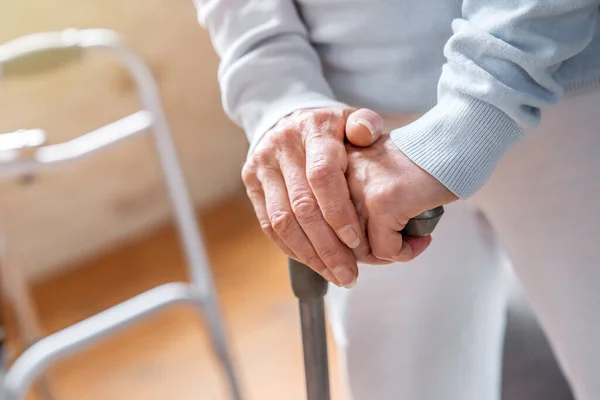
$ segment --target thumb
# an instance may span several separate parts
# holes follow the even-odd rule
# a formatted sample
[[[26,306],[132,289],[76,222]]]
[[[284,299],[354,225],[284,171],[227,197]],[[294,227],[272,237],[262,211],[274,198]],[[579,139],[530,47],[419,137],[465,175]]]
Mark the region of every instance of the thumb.
[[[353,112],[348,118],[346,124],[346,136],[349,142],[355,146],[366,147],[377,141],[382,134],[383,126],[383,119],[375,111],[363,108]]]

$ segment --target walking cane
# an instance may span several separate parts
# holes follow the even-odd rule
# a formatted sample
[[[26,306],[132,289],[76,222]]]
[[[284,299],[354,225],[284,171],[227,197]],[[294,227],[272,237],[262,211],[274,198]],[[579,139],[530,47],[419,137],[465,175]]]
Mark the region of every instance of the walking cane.
[[[326,332],[326,325],[324,305],[324,297],[327,291],[327,281],[307,266],[293,259],[289,259],[289,267],[290,279],[293,291],[299,302],[299,307],[303,346],[307,400],[330,400],[330,390]],[[443,206],[427,211],[410,220],[400,234],[406,236],[425,236],[433,232],[444,211]]]

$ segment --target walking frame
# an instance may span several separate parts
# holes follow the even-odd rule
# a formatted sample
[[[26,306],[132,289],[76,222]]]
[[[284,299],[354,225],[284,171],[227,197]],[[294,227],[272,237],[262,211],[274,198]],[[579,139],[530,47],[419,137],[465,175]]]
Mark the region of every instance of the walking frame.
[[[75,162],[146,131],[151,131],[173,211],[181,243],[186,257],[191,283],[169,283],[159,286],[46,337],[42,337],[32,302],[28,294],[25,280],[18,268],[2,262],[2,289],[16,311],[19,334],[25,340],[28,347],[11,366],[6,365],[0,395],[0,400],[22,400],[32,384],[42,377],[45,370],[58,361],[132,324],[174,304],[184,303],[195,309],[199,318],[204,317],[214,349],[227,380],[232,399],[241,400],[241,394],[228,347],[212,276],[195,213],[168,124],[160,100],[156,83],[144,61],[122,41],[118,34],[109,29],[70,30],[33,34],[16,39],[0,46],[0,78],[10,78],[43,72],[81,59],[90,51],[108,51],[115,55],[125,66],[135,82],[142,106],[142,110],[66,142],[45,146],[45,132],[39,129],[28,129],[0,135],[0,177],[30,176],[61,163]],[[46,399],[51,397],[51,391],[45,387]],[[25,147],[32,156],[22,157]]]

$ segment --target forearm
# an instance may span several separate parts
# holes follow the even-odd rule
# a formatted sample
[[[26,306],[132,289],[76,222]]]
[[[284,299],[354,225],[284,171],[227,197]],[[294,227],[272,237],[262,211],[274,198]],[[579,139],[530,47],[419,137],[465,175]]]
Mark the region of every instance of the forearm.
[[[444,66],[438,86],[438,104],[417,122],[391,132],[394,143],[412,160],[439,180],[459,197],[469,197],[485,183],[501,156],[525,134],[539,123],[541,110],[558,102],[562,96],[562,88],[553,77],[561,63],[582,51],[589,43],[593,35],[600,1],[594,0],[518,0],[513,2],[481,0],[468,0],[463,3],[463,18],[455,21],[453,25],[454,34],[445,47],[447,62]]]
[[[244,129],[253,147],[262,135],[280,119],[298,109],[339,105],[323,75],[318,55],[309,43],[306,29],[299,16],[292,0],[281,0],[269,2],[258,0],[239,0],[233,1],[197,0],[200,23],[208,29],[213,44],[221,59],[219,75],[224,110],[230,118]]]

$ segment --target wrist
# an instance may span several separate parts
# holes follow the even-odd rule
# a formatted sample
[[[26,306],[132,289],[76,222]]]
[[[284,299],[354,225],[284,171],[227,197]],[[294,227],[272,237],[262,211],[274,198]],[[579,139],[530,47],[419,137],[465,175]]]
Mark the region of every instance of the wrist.
[[[488,179],[500,158],[508,149],[522,137],[523,131],[510,117],[491,105],[471,98],[456,98],[451,101],[439,104],[415,122],[404,127],[392,131],[390,135],[395,145],[413,162],[440,182],[460,199],[472,196]]]

